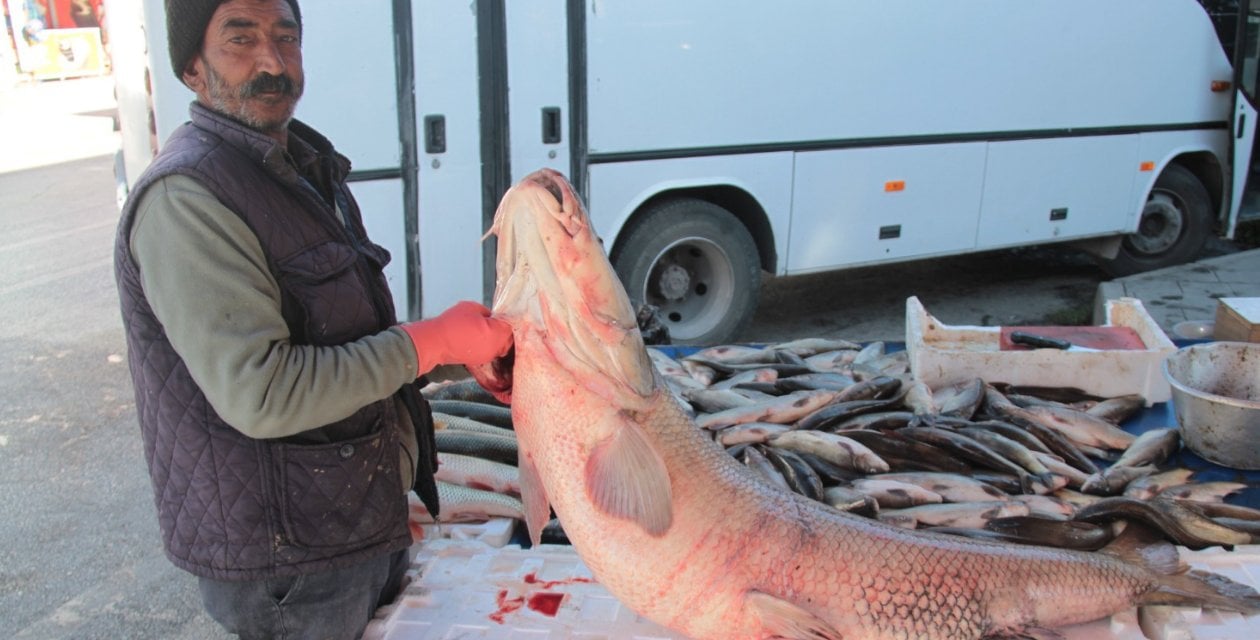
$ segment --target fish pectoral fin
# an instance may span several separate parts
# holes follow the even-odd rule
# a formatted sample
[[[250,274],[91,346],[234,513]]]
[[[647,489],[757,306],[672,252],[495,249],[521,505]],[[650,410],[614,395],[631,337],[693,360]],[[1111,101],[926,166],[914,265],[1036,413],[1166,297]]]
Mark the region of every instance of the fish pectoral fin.
[[[551,511],[550,503],[536,467],[533,462],[532,458],[521,452],[519,459],[519,471],[523,508],[527,529],[532,545],[536,546],[540,544],[543,528],[549,523]]]
[[[1037,627],[1026,627],[1015,631],[994,633],[982,636],[982,640],[1064,640],[1065,636],[1058,632],[1052,629]]]
[[[774,637],[789,640],[842,640],[841,634],[833,627],[813,614],[792,603],[777,597],[758,591],[749,591],[745,597],[745,604],[761,619],[765,632]]]
[[[623,421],[612,434],[595,446],[587,461],[585,478],[589,494],[596,507],[611,516],[636,522],[651,535],[662,535],[672,524],[672,499],[669,475],[663,459],[636,423],[628,419]]]

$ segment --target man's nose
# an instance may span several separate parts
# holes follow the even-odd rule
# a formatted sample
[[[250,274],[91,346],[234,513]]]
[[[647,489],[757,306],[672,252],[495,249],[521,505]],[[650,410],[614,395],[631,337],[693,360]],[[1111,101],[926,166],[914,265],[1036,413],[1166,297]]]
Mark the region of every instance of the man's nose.
[[[279,47],[277,43],[268,41],[258,47],[256,59],[255,63],[258,71],[266,72],[274,76],[281,75],[286,69],[286,64]]]

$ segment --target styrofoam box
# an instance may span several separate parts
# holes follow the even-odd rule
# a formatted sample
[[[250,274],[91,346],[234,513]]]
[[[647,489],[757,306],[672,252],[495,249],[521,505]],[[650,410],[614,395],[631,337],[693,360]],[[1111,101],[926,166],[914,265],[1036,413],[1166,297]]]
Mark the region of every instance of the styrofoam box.
[[[421,540],[430,541],[438,539],[445,539],[469,541],[477,541],[492,547],[501,547],[506,545],[512,537],[517,520],[509,518],[491,518],[485,522],[475,523],[426,523],[413,526],[413,540]],[[422,532],[422,536],[416,533],[417,528]]]
[[[946,325],[927,313],[918,298],[911,296],[906,302],[906,346],[912,375],[933,389],[979,377],[987,382],[1056,387],[1073,387],[1098,396],[1109,397],[1140,393],[1149,405],[1169,400],[1171,391],[1162,371],[1162,362],[1177,348],[1145,310],[1139,299],[1127,298],[1106,301],[1106,326],[1129,327],[1140,337],[1147,349],[1080,351],[1052,349],[1000,350],[1001,327],[957,326]]]
[[[571,547],[548,545],[526,549],[513,545],[497,548],[476,541],[436,540],[415,546],[409,584],[395,603],[381,609],[363,636],[363,640],[447,640],[458,638],[529,640],[683,640],[683,636],[644,619],[624,607],[597,582]],[[1159,615],[1165,640],[1254,640],[1260,636],[1260,622],[1234,614],[1187,608],[1163,608]],[[1216,572],[1260,590],[1260,546],[1240,546],[1229,552],[1216,548],[1193,552],[1182,549],[1182,556],[1191,566]],[[1068,640],[1145,640],[1133,609],[1106,619],[1059,629]]]

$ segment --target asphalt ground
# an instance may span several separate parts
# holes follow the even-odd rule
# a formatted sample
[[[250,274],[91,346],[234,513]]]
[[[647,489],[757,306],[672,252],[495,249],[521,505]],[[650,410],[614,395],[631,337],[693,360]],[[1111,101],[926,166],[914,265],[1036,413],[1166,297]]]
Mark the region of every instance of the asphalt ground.
[[[162,554],[152,497],[137,426],[112,265],[113,240],[118,217],[113,194],[112,153],[119,143],[112,121],[112,80],[107,77],[23,85],[0,92],[0,222],[5,230],[0,241],[0,503],[0,637],[44,640],[77,638],[206,640],[228,637],[202,612],[194,578],[172,566]]]

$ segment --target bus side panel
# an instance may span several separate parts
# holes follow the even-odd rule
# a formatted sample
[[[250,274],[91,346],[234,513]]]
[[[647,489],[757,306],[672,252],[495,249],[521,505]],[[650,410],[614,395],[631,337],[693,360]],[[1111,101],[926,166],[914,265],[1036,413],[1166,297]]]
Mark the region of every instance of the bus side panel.
[[[177,127],[189,119],[188,106],[196,97],[175,75],[172,69],[168,52],[164,4],[163,0],[144,0],[143,10],[146,45],[150,68],[157,141],[160,148]]]
[[[886,139],[908,136],[1152,126],[1226,120],[1231,109],[1229,92],[1211,93],[1211,79],[1229,80],[1230,68],[1206,12],[1193,0],[1061,0],[1054,2],[971,1],[962,3],[877,1],[768,3],[732,5],[714,0],[594,2],[588,8],[590,147],[592,155],[818,141]]]
[[[137,0],[112,0],[109,7],[110,53],[120,129],[120,143],[125,169],[126,187],[130,188],[151,160],[158,141],[150,131],[150,107],[152,98],[149,94],[147,78],[149,72],[142,4]]]
[[[1128,198],[1139,169],[1137,135],[1014,141],[990,143],[977,248],[983,249],[1085,237],[1123,231],[1130,219]]]
[[[297,111],[297,117],[323,133],[341,153],[351,159],[354,170],[397,169],[400,165],[396,77],[392,11],[389,3],[355,3],[352,8],[337,0],[304,0],[302,4],[303,26],[303,62],[306,78],[306,89]]]
[[[537,169],[547,167],[568,175],[570,167],[569,139],[568,51],[566,29],[567,15],[565,2],[509,2],[506,6],[508,72],[511,164],[512,182],[516,182]]]
[[[793,220],[789,250],[788,272],[799,272],[857,264],[966,251],[974,247],[985,160],[985,143],[958,144],[841,150],[797,153],[793,197]]]
[[[357,182],[351,185],[351,189],[361,208],[364,224],[370,238],[390,252],[391,260],[384,270],[399,318],[406,314],[407,290],[406,239],[404,213],[402,209],[403,197],[403,185],[401,179],[391,179]]]
[[[648,200],[658,195],[691,188],[714,186],[731,186],[749,193],[764,209],[772,229],[785,231],[774,235],[776,255],[786,256],[791,206],[792,153],[768,153],[736,156],[706,157],[594,164],[589,169],[590,194],[588,201],[592,223],[610,250],[630,217]],[[778,275],[782,275],[785,262],[780,259]]]
[[[467,4],[428,0],[416,0],[413,10],[414,47],[419,169],[419,247],[422,287],[421,316],[433,316],[461,299],[482,300],[482,187],[476,14]],[[443,118],[445,130],[445,151],[426,149],[426,118]]]

